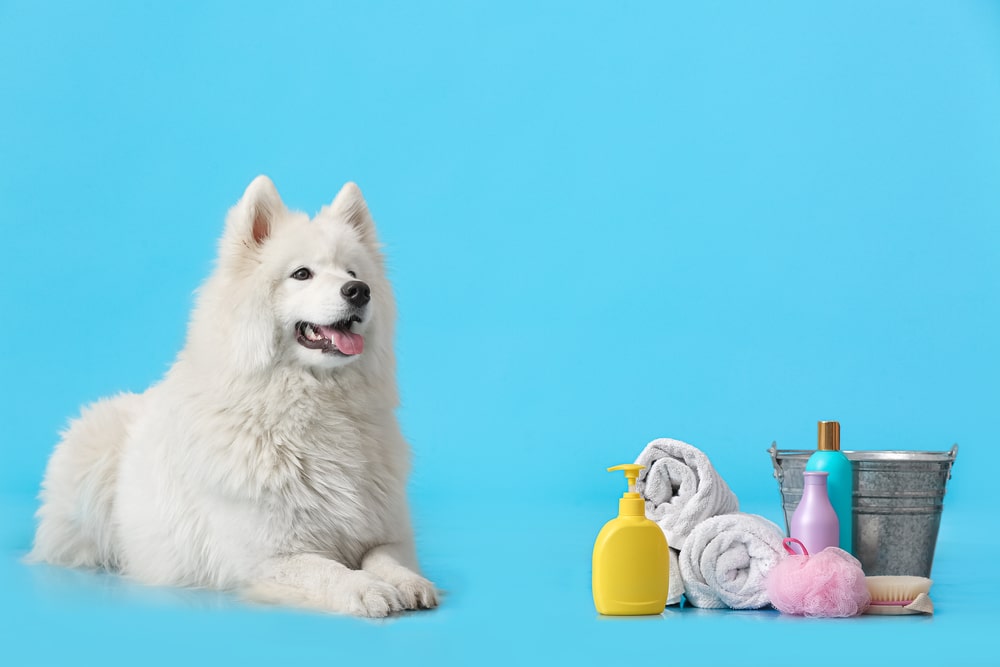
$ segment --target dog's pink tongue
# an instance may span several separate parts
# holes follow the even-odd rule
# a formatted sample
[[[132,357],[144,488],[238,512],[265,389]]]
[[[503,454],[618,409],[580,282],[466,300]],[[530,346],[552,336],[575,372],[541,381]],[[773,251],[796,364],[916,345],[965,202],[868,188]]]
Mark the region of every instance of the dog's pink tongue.
[[[354,355],[363,353],[364,344],[364,340],[362,336],[353,332],[330,328],[326,327],[322,327],[324,335],[332,339],[335,345],[342,354],[349,355]]]

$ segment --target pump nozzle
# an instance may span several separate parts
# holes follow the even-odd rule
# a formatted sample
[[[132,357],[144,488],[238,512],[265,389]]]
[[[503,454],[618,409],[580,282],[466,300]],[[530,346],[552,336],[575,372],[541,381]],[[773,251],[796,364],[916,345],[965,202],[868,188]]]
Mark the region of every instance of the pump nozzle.
[[[636,493],[635,486],[639,471],[646,466],[635,464],[621,464],[607,469],[608,472],[617,471],[623,471],[628,481],[628,493]]]
[[[646,466],[635,464],[623,464],[606,469],[610,472],[615,471],[623,471],[628,481],[628,492],[623,495],[619,502],[619,516],[644,516],[644,502],[642,498],[636,491],[636,481],[640,470]]]

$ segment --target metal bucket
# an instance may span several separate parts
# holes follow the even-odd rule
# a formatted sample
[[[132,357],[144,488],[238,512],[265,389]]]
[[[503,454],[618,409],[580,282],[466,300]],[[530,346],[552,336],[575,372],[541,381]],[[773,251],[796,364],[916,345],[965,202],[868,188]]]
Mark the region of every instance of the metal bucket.
[[[900,451],[843,451],[852,464],[854,486],[853,503],[853,551],[868,576],[885,575],[908,575],[930,577],[931,568],[939,529],[946,484],[951,477],[951,469],[959,448],[955,444],[948,452]],[[769,449],[781,496],[787,530],[802,494],[804,470],[808,459],[816,450],[779,450],[774,442]]]

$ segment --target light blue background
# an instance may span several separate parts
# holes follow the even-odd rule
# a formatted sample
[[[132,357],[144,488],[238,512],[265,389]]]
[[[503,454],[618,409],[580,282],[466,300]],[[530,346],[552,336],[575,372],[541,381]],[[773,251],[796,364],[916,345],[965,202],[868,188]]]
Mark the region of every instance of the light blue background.
[[[177,664],[407,661],[418,664],[591,664],[619,662],[738,664],[882,662],[996,664],[996,499],[1000,226],[1000,6],[995,2],[839,2],[400,3],[0,3],[0,251],[2,332],[0,651],[16,664]],[[193,291],[209,271],[224,213],[258,172],[271,175],[289,206],[315,213],[347,179],[360,183],[378,222],[398,294],[401,421],[415,451],[412,496],[424,570],[448,593],[440,610],[380,623],[247,607],[220,593],[145,589],[108,576],[21,565],[32,536],[34,497],[57,432],[83,403],[120,390],[141,390],[161,377],[182,343]],[[683,438],[706,452],[749,510],[782,517],[766,447],[811,448],[817,419],[840,419],[847,449],[961,449],[950,481],[934,570],[934,618],[805,621],[775,614],[668,610],[661,619],[599,619],[590,602],[590,548],[623,485],[603,467],[629,461],[655,436]]]

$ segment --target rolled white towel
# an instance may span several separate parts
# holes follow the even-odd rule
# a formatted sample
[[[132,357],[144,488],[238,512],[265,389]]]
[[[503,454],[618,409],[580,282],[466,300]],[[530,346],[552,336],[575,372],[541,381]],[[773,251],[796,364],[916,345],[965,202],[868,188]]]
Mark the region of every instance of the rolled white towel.
[[[694,606],[706,608],[758,609],[767,606],[770,601],[766,591],[766,575],[781,557],[784,533],[776,524],[759,515],[744,513],[735,513],[712,517],[699,524],[691,534],[679,557],[681,574],[688,602]]]
[[[635,463],[645,466],[637,479],[636,490],[646,499],[646,515],[660,526],[667,538],[670,547],[683,551],[688,536],[699,523],[708,517],[738,511],[738,500],[703,452],[693,446],[678,440],[662,438],[650,442],[640,454]]]
[[[679,604],[684,593],[684,585],[680,569],[677,550],[671,548],[669,551],[669,572],[668,595],[666,602],[667,606]]]

